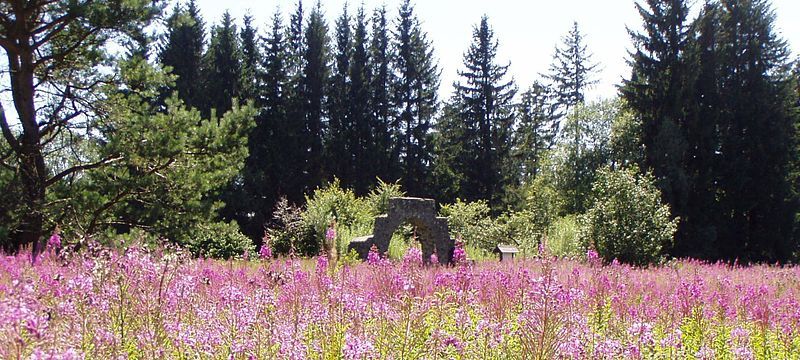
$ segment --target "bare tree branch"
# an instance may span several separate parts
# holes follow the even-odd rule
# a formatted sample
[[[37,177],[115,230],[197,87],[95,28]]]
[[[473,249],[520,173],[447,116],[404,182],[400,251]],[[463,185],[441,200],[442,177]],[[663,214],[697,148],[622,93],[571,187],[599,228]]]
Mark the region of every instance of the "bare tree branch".
[[[21,150],[21,145],[12,132],[8,124],[2,104],[0,102],[0,127],[2,130],[3,135],[13,151],[19,155]]]
[[[123,159],[124,158],[120,156],[116,156],[103,159],[94,163],[84,164],[72,167],[63,171],[46,181],[46,186],[50,186],[62,179],[76,172],[88,170],[104,166]]]

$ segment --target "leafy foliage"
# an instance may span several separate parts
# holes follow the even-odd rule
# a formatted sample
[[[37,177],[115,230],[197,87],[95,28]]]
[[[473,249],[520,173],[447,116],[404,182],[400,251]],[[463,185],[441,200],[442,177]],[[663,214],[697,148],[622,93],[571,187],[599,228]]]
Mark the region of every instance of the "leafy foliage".
[[[498,244],[510,244],[519,245],[525,253],[535,254],[544,229],[535,218],[535,214],[529,211],[511,212],[502,214],[496,218],[491,217],[491,210],[486,201],[466,202],[457,199],[456,203],[443,205],[440,210],[441,216],[447,217],[452,238],[464,241],[468,248],[472,248],[471,252],[491,253]]]
[[[321,249],[324,241],[327,229],[335,221],[337,230],[342,229],[358,229],[364,231],[361,235],[369,234],[372,230],[374,216],[371,204],[364,198],[357,197],[353,191],[348,189],[342,189],[339,181],[335,180],[330,184],[323,188],[316,189],[306,200],[306,208],[303,214],[304,226],[310,229],[313,235],[313,243],[309,247],[317,246],[316,249]],[[338,230],[336,242],[338,253],[345,253],[347,244],[350,239],[344,239]]]
[[[235,223],[225,223],[219,222],[199,226],[189,235],[186,246],[195,256],[220,259],[227,259],[240,258],[244,256],[256,256],[255,247],[251,239],[242,234]]]
[[[655,187],[653,176],[648,174],[642,175],[638,174],[638,169],[634,168],[615,170],[604,168],[598,174],[598,178],[592,188],[593,204],[581,218],[582,228],[581,237],[588,247],[593,248],[607,261],[617,259],[622,262],[642,265],[654,262],[661,256],[662,250],[670,245],[679,219],[671,219],[669,207],[661,203],[659,190]]]

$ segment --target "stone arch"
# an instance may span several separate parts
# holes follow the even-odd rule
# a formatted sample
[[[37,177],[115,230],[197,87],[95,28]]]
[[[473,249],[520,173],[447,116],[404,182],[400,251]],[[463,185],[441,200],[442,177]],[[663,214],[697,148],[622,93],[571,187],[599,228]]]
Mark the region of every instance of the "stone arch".
[[[417,228],[417,238],[422,245],[423,261],[427,264],[435,249],[440,264],[450,264],[454,247],[454,241],[450,238],[447,218],[437,216],[434,199],[402,197],[389,199],[389,205],[387,214],[376,217],[374,226],[373,235],[354,239],[350,244],[349,248],[357,251],[362,258],[366,258],[373,244],[377,247],[378,251],[382,254],[388,251],[392,235],[397,228],[405,223],[409,223]]]

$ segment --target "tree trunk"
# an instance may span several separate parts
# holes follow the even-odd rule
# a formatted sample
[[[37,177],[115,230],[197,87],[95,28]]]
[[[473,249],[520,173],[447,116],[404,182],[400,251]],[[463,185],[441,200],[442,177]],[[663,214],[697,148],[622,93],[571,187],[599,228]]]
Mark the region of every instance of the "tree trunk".
[[[31,36],[28,27],[28,23],[23,21],[15,33],[16,52],[6,49],[10,70],[9,74],[14,105],[22,128],[22,135],[16,139],[6,136],[18,158],[21,182],[23,186],[25,204],[20,227],[12,236],[12,245],[19,249],[32,244],[34,257],[40,252],[40,240],[43,234],[44,218],[44,209],[47,180],[47,171],[41,147],[41,135],[39,125],[36,118],[35,101],[34,68],[34,49],[30,46]]]

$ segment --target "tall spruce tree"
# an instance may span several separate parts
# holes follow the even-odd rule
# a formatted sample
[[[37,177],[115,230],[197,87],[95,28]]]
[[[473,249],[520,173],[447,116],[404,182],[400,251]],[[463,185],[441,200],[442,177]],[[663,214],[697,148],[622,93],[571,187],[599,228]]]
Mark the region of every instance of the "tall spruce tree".
[[[586,90],[598,81],[594,77],[598,65],[592,62],[591,55],[584,41],[584,35],[579,31],[578,23],[574,22],[572,28],[562,40],[561,46],[556,46],[553,57],[553,62],[550,67],[549,73],[544,76],[550,80],[560,105],[564,113],[573,108],[578,104],[584,102]]]
[[[597,81],[593,77],[598,65],[591,61],[591,54],[584,43],[584,37],[578,27],[578,23],[574,22],[572,28],[563,39],[562,47],[556,47],[549,73],[544,76],[552,82],[551,86],[555,92],[561,115],[567,115],[585,100],[585,91]],[[563,137],[563,141],[572,141],[571,149],[575,152],[569,156],[576,162],[572,165],[574,183],[581,183],[581,174],[586,165],[579,161],[586,158],[579,153],[584,134],[581,129],[585,128],[585,124],[580,124],[581,116],[573,116],[571,121],[567,122],[573,129],[565,129],[572,137],[568,139]],[[576,196],[573,200],[572,209],[581,208],[578,192],[575,192]]]
[[[202,80],[201,73],[205,34],[204,23],[194,0],[189,0],[185,10],[177,3],[166,23],[167,27],[166,42],[159,55],[159,59],[162,65],[171,67],[171,71],[176,77],[174,89],[187,106],[198,108],[203,103],[202,92]]]
[[[257,28],[253,27],[253,19],[252,15],[248,14],[243,17],[243,27],[240,34],[241,52],[241,96],[243,100],[255,99],[257,95],[258,82],[260,70],[259,63],[261,56],[259,49],[258,42]]]
[[[394,139],[392,156],[399,165],[397,173],[393,174],[392,179],[400,179],[405,190],[411,195],[430,195],[430,174],[432,147],[431,135],[432,119],[437,109],[437,95],[440,73],[433,56],[433,47],[421,27],[410,0],[404,0],[400,8],[393,39],[394,54],[392,63],[396,78],[393,89],[393,104],[396,109],[396,115],[390,127]]]
[[[306,20],[302,1],[298,0],[295,8],[290,16],[285,38],[285,68],[287,83],[284,88],[283,96],[287,104],[285,119],[285,130],[286,142],[280,142],[281,149],[286,151],[286,156],[289,160],[282,164],[287,171],[281,175],[280,195],[286,197],[289,202],[297,204],[304,201],[304,195],[309,179],[307,169],[308,151],[310,142],[305,116],[304,75],[305,37],[304,24]]]
[[[305,138],[300,140],[304,143],[306,151],[304,165],[305,180],[306,190],[312,189],[323,181],[324,173],[323,155],[324,117],[324,109],[326,90],[329,74],[329,66],[328,29],[320,2],[318,2],[309,15],[304,36],[302,67],[299,94],[301,114],[304,125]]]
[[[353,161],[353,187],[357,194],[365,194],[373,185],[378,174],[379,158],[375,155],[381,152],[375,145],[373,130],[377,126],[372,110],[370,88],[372,78],[369,55],[368,22],[364,7],[361,6],[356,15],[353,31],[353,49],[349,72],[350,82],[348,101],[350,118],[352,127],[351,136],[349,140]]]
[[[373,133],[374,149],[370,155],[375,157],[374,165],[377,176],[385,180],[393,180],[390,174],[398,174],[400,169],[395,169],[398,163],[397,159],[393,159],[391,126],[394,113],[391,90],[394,80],[391,63],[393,56],[385,6],[381,6],[374,11],[372,18],[372,27],[370,36],[369,61],[372,75],[370,81],[370,103],[374,120],[372,128]]]
[[[550,88],[536,80],[522,95],[517,108],[517,127],[513,137],[513,145],[512,156],[515,162],[522,183],[530,183],[538,174],[542,159],[547,151],[551,149],[555,141],[559,123],[556,109],[557,105],[554,100]]]
[[[775,15],[767,0],[721,0],[720,4],[719,59],[721,64],[720,95],[722,114],[718,125],[720,161],[717,178],[719,186],[718,195],[723,221],[719,227],[721,257],[761,261],[781,261],[789,259],[798,248],[798,241],[792,238],[797,203],[792,197],[790,174],[791,154],[795,150],[797,114],[794,108],[797,99],[791,79],[788,46],[774,30]]]
[[[230,14],[227,10],[223,15],[221,22],[212,28],[210,45],[204,57],[205,66],[204,71],[206,90],[205,88],[204,114],[209,114],[211,110],[215,109],[217,114],[223,114],[232,108],[233,99],[246,100],[241,98],[242,60],[242,55],[237,33],[237,29]]]
[[[343,186],[350,188],[354,182],[353,168],[354,170],[353,125],[350,110],[350,89],[351,85],[350,72],[350,65],[352,54],[352,39],[350,19],[346,3],[341,14],[335,22],[333,65],[329,81],[327,101],[327,108],[328,122],[325,145],[326,172],[340,179]]]
[[[460,187],[461,198],[471,201],[485,199],[496,210],[504,203],[507,188],[514,181],[515,171],[511,170],[511,139],[514,117],[514,107],[512,101],[517,89],[512,79],[507,79],[508,65],[499,65],[496,60],[498,43],[488,23],[488,18],[484,15],[478,25],[474,27],[471,45],[464,55],[464,70],[458,72],[462,79],[454,84],[456,105],[458,109],[460,124],[466,144],[463,150],[470,154],[459,157],[468,162],[454,166],[464,172],[463,183]],[[439,133],[446,137],[450,129],[440,128]]]
[[[685,85],[691,98],[686,103],[686,121],[684,125],[687,146],[685,165],[688,184],[688,193],[684,208],[677,205],[673,206],[673,214],[681,219],[676,235],[675,248],[672,252],[678,255],[687,255],[695,257],[720,258],[718,238],[721,213],[717,196],[717,168],[720,163],[718,123],[723,112],[719,82],[722,69],[719,62],[718,50],[719,7],[713,3],[707,3],[692,27],[689,50],[686,56],[688,83]]]
[[[255,103],[259,111],[255,119],[255,127],[248,138],[249,154],[244,173],[245,189],[250,200],[248,218],[240,220],[240,224],[246,223],[245,232],[252,237],[260,237],[264,225],[269,221],[271,212],[279,197],[292,193],[302,193],[302,184],[298,184],[302,170],[297,164],[302,164],[303,149],[297,145],[297,138],[302,136],[302,129],[293,128],[287,117],[288,109],[287,86],[288,82],[286,40],[284,36],[284,28],[280,12],[276,12],[273,17],[270,32],[263,41],[262,58],[258,60],[263,71],[257,73],[258,92]]]
[[[686,166],[687,151],[696,144],[687,144],[686,132],[688,121],[686,111],[688,92],[691,88],[687,54],[689,37],[688,6],[684,0],[649,0],[644,4],[636,4],[643,23],[644,33],[629,32],[635,47],[630,60],[632,71],[631,79],[625,80],[621,91],[622,95],[642,119],[642,140],[645,150],[645,165],[653,172],[665,202],[670,205],[674,216],[680,216],[682,220],[675,245],[675,255],[686,255],[690,245],[682,236],[694,226],[688,226],[693,219],[687,219],[686,213],[689,197],[689,171]],[[706,119],[692,119],[696,121],[706,121]],[[711,139],[695,139],[699,142]],[[698,164],[705,167],[711,164]]]

